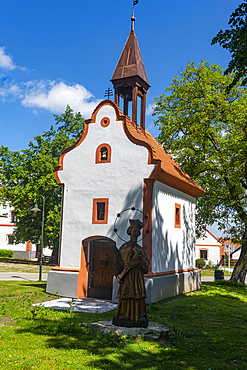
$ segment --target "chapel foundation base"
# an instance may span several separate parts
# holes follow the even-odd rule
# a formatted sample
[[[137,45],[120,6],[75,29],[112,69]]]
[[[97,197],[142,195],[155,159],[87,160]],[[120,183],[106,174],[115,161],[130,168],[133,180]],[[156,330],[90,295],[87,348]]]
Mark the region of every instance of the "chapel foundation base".
[[[46,292],[56,294],[62,297],[75,298],[77,298],[78,276],[79,272],[57,271],[51,270],[53,271],[49,271],[47,281]]]
[[[147,295],[146,304],[153,303],[181,294],[202,289],[201,288],[201,272],[198,270],[191,271],[178,273],[167,275],[159,276],[151,278],[145,278],[145,284]],[[112,302],[117,304],[118,300],[116,297],[118,290],[119,284],[115,276],[113,282],[113,287]]]

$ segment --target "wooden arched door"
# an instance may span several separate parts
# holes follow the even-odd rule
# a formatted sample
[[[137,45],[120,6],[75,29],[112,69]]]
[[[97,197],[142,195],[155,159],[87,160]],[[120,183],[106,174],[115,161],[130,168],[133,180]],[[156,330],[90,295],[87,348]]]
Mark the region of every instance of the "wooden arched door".
[[[87,296],[95,298],[110,299],[112,298],[112,290],[114,273],[114,269],[112,260],[111,255],[111,246],[116,244],[109,239],[96,239],[91,241],[90,242],[89,253],[88,276],[88,283]]]

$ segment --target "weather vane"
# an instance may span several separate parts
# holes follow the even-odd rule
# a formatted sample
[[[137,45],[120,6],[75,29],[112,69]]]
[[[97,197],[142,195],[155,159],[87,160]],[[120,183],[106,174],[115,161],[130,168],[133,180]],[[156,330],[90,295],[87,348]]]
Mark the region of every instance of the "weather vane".
[[[134,31],[134,24],[135,20],[134,13],[134,6],[138,4],[138,0],[133,0],[133,13],[131,18],[132,24],[131,30]]]
[[[109,100],[110,96],[114,96],[113,95],[112,89],[108,88],[105,92],[104,97],[107,97]]]

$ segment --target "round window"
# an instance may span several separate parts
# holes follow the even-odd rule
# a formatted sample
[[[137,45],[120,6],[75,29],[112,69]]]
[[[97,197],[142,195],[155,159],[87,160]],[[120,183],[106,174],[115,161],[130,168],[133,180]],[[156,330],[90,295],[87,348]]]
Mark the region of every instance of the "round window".
[[[110,119],[107,117],[105,117],[101,119],[101,126],[103,127],[107,127],[110,123]]]

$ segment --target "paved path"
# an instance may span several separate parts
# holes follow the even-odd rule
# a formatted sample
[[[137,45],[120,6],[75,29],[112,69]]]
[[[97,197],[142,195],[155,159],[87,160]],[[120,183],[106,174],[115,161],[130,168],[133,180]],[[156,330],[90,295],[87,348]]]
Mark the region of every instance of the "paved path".
[[[9,272],[0,272],[0,280],[17,280],[35,281],[39,280],[39,274],[37,273],[27,273]],[[207,276],[205,277],[201,277],[201,281],[204,282],[210,282],[214,281],[214,276]],[[47,279],[48,274],[44,273],[42,275],[42,281],[46,281]],[[230,277],[226,276],[225,275],[225,280],[229,280]],[[247,286],[247,275],[245,282]]]
[[[10,272],[0,272],[0,280],[11,280],[20,281],[18,280],[27,281],[34,281],[39,280],[39,274],[37,273],[28,273]],[[42,274],[42,281],[46,281],[47,279],[48,274]]]
[[[34,304],[34,306],[40,306],[47,307],[52,309],[71,310],[75,312],[79,312],[100,313],[107,312],[111,310],[113,310],[117,308],[117,304],[112,303],[112,301],[108,300],[92,298],[84,298],[80,299],[72,300],[72,298],[61,298],[59,299],[58,299],[41,303]]]
[[[204,282],[211,282],[215,280],[214,277],[215,276],[204,276],[206,277],[201,277],[201,281]],[[229,280],[230,278],[230,276],[225,276],[225,280]],[[247,277],[246,275],[245,283],[247,286]]]

